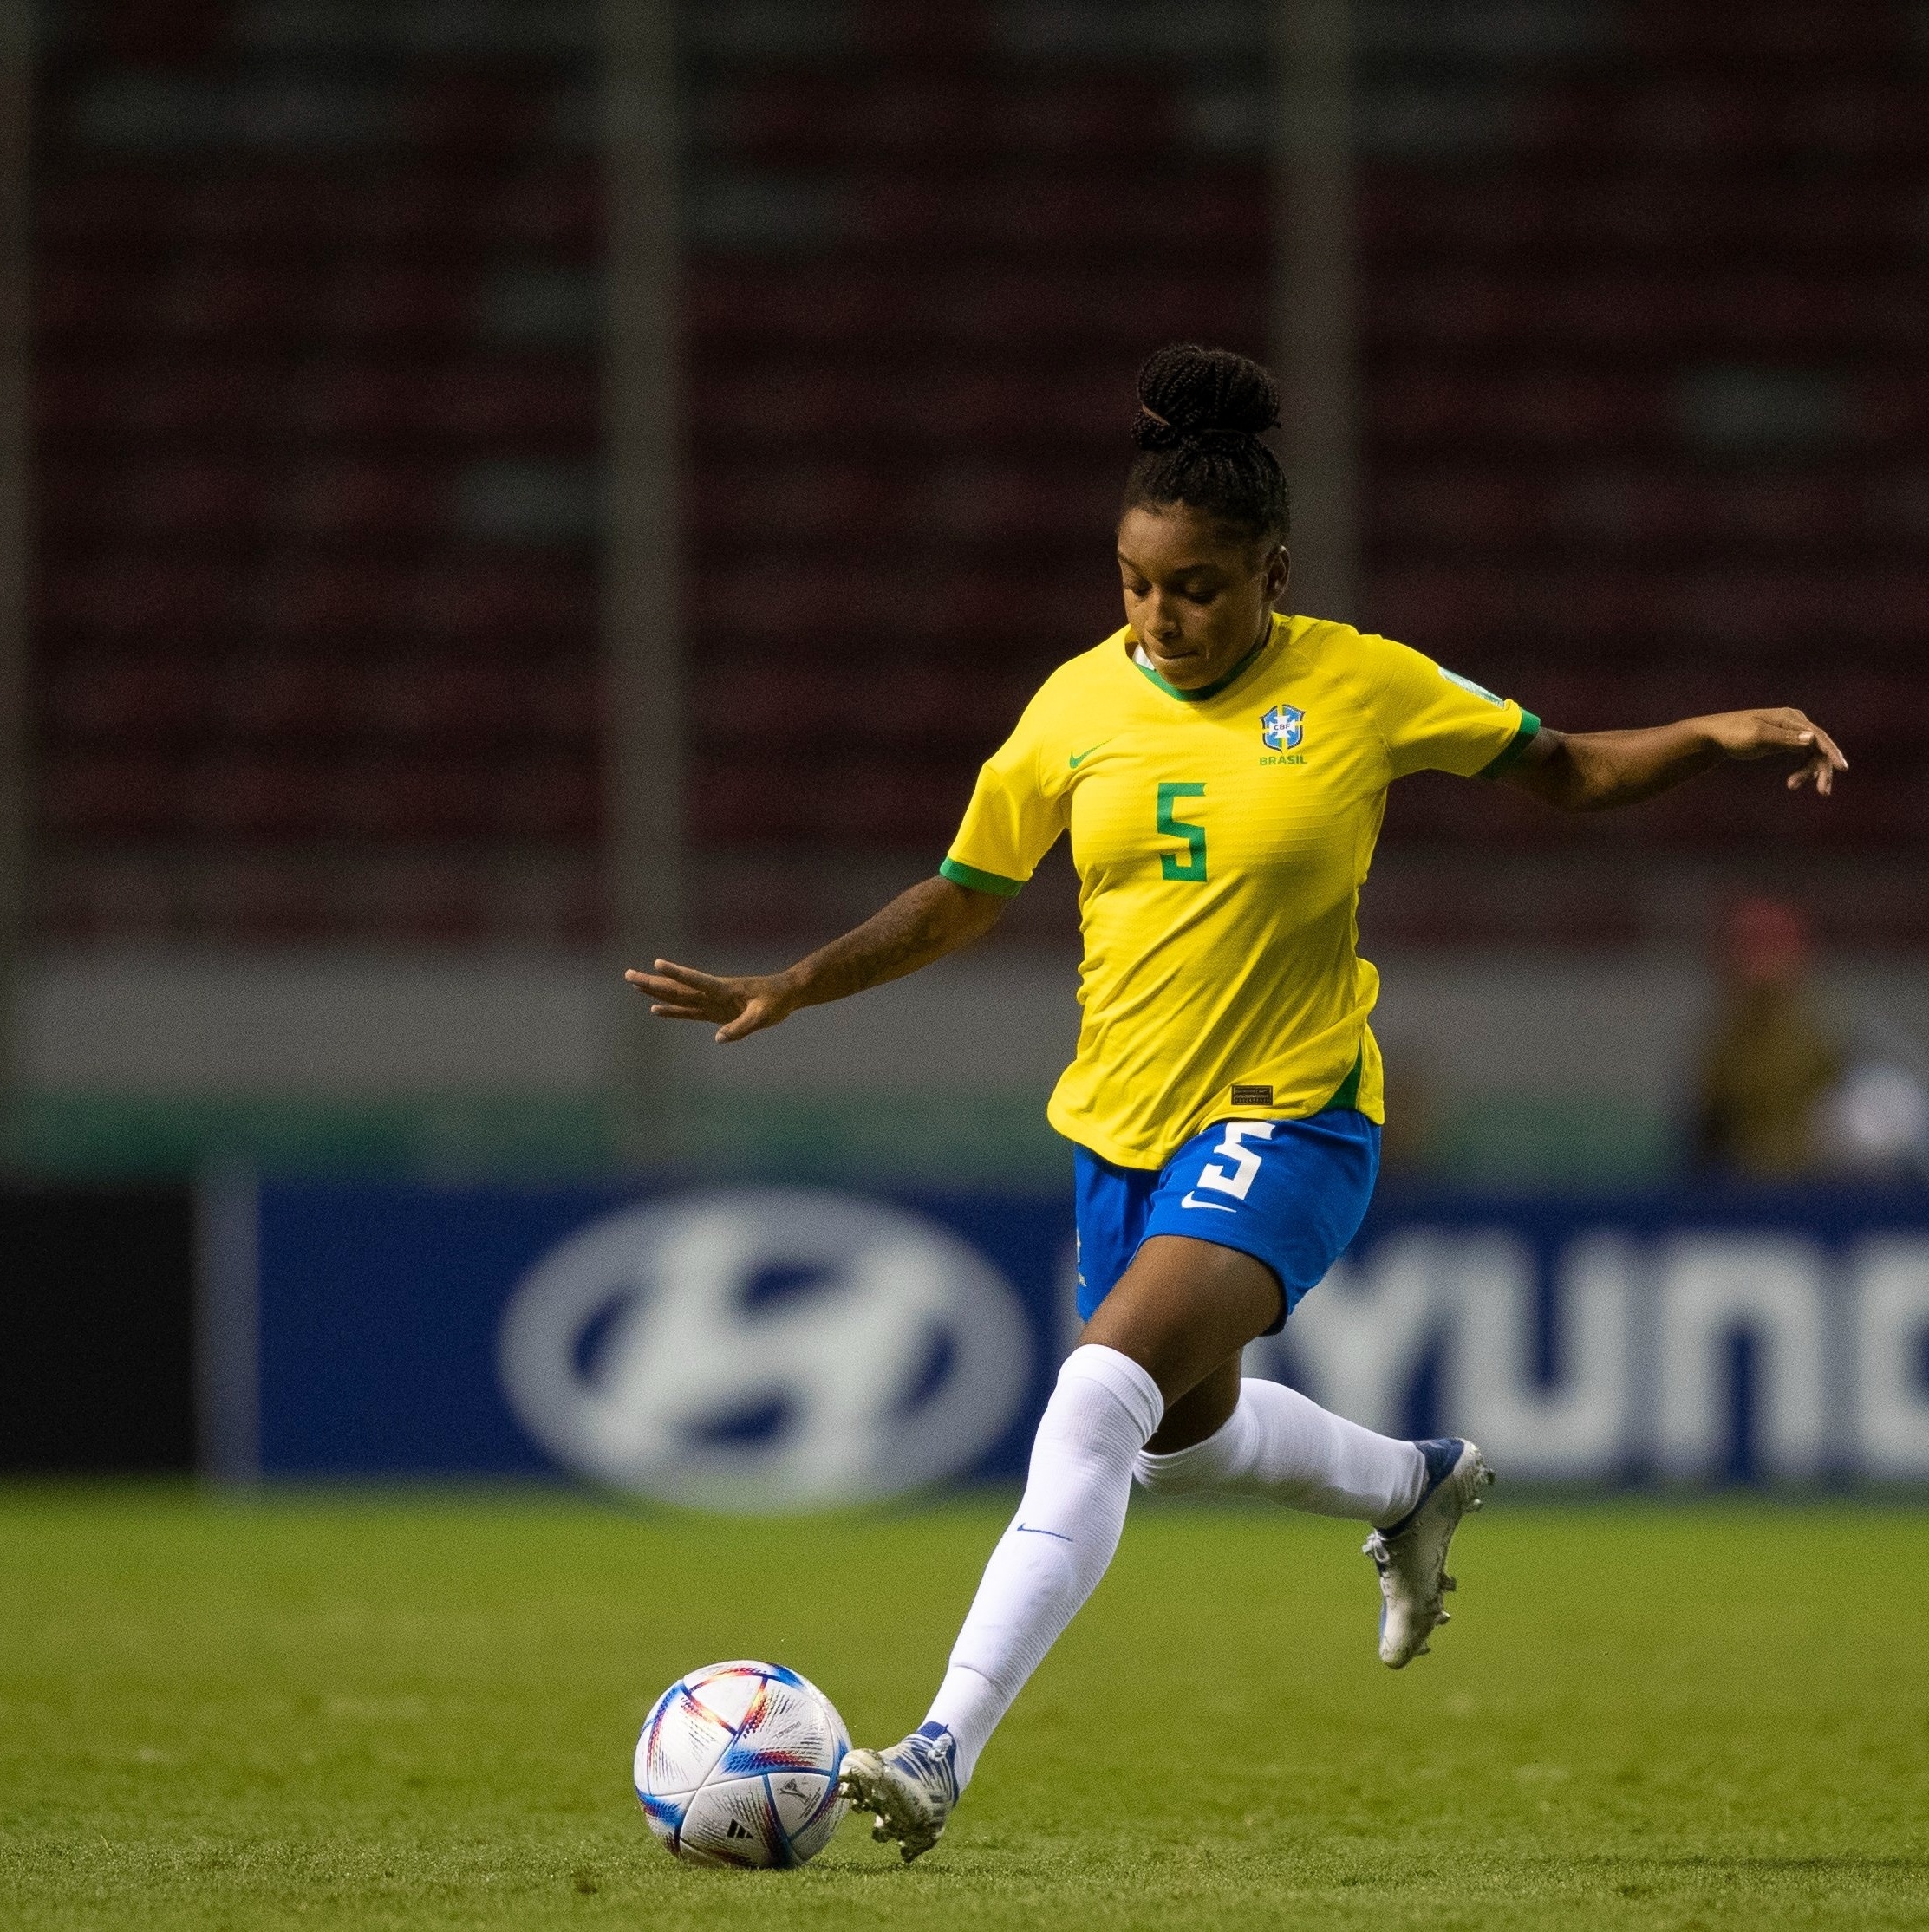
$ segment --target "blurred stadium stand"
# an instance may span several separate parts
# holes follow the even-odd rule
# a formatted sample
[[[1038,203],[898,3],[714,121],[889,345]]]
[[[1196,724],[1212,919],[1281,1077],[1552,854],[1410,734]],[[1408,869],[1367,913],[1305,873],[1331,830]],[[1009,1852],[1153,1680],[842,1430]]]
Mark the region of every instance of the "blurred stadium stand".
[[[43,42],[36,188],[40,928],[54,940],[590,940],[599,927],[596,518],[599,164],[591,12],[572,5],[343,6],[323,0],[102,0],[55,13]]]
[[[596,529],[602,430],[597,9],[582,0],[65,0],[44,22],[35,176],[38,532],[35,619],[38,940],[55,947],[555,948],[587,960],[608,940]],[[1918,769],[1929,667],[1929,10],[1898,0],[1661,8],[1649,0],[1359,0],[1355,11],[1364,573],[1355,614],[1579,728],[1763,700],[1802,703],[1846,739],[1854,777],[1826,806],[1741,771],[1606,822],[1566,823],[1509,793],[1418,779],[1396,793],[1365,924],[1371,948],[1692,946],[1725,892],[1763,879],[1808,903],[1831,946],[1897,949],[1929,939],[1929,789]],[[1270,7],[1259,0],[720,3],[680,9],[685,135],[682,414],[691,932],[705,947],[785,949],[821,936],[932,865],[988,751],[1043,673],[1118,621],[1109,538],[1139,356],[1181,335],[1267,354],[1274,222]],[[1000,936],[1068,942],[1071,880],[1060,857]]]
[[[1431,780],[1397,793],[1388,830],[1392,850],[1448,866],[1430,884],[1390,866],[1372,916],[1399,938],[1559,935],[1614,941],[1693,933],[1716,879],[1758,871],[1811,898],[1835,945],[1917,943],[1929,932],[1929,883],[1914,861],[1929,823],[1920,756],[1929,622],[1929,395],[1919,370],[1929,333],[1929,12],[1909,5],[1548,3],[1363,7],[1360,136],[1370,621],[1518,696],[1551,722],[1585,729],[1766,701],[1803,705],[1850,745],[1854,779],[1825,808],[1789,800],[1759,773],[1732,772],[1612,821],[1578,824]],[[1515,889],[1515,907],[1485,881],[1493,848],[1519,855],[1489,875]]]
[[[598,931],[595,523],[598,208],[593,10],[565,4],[342,6],[321,0],[142,5],[71,5],[47,49],[38,176],[42,930],[62,938],[589,940]],[[1599,0],[1369,1],[1357,9],[1368,574],[1359,616],[1580,727],[1782,696],[1811,706],[1853,741],[1856,781],[1825,811],[1737,775],[1603,829],[1561,824],[1515,800],[1419,784],[1396,803],[1374,919],[1386,940],[1644,938],[1635,854],[1795,862],[1841,935],[1887,941],[1929,933],[1929,891],[1904,859],[1929,828],[1929,795],[1910,770],[1929,634],[1926,230],[1929,29],[1902,4],[1665,7]],[[699,929],[785,942],[929,860],[953,826],[974,768],[1044,671],[1115,621],[1106,542],[1135,361],[1155,339],[1195,334],[1264,354],[1269,255],[1268,8],[1012,0],[1004,5],[688,8],[688,619]]]
[[[1856,780],[1826,810],[1738,772],[1605,826],[1561,822],[1520,799],[1425,782],[1396,800],[1369,921],[1381,942],[1623,942],[1696,936],[1711,869],[1763,867],[1812,894],[1839,941],[1893,944],[1929,933],[1929,894],[1912,856],[1929,823],[1929,795],[1914,772],[1929,619],[1920,352],[1929,324],[1923,208],[1929,80],[1919,10],[1808,5],[1679,10],[1587,0],[1435,8],[1382,1],[1357,9],[1367,574],[1359,615],[1581,729],[1770,699],[1805,704],[1853,741]],[[798,856],[896,842],[925,855],[946,839],[974,764],[1042,670],[1114,621],[1104,535],[1119,478],[1126,371],[1149,341],[1182,332],[1261,349],[1268,251],[1267,7],[1032,4],[813,16],[811,35],[772,46],[712,37],[701,67],[692,330],[697,836],[727,851],[776,847],[779,883],[745,871],[723,923],[788,937]]]
[[[1217,12],[1027,6],[691,10],[693,153],[688,305],[693,791],[699,919],[729,936],[783,941],[928,867],[949,839],[979,760],[997,743],[1046,671],[1118,623],[1117,575],[1109,553],[1137,361],[1154,340],[1193,333],[1264,354],[1269,211],[1264,152],[1222,146],[1210,125],[1219,78],[1264,24],[1257,10],[1237,10],[1231,40]],[[1014,910],[1019,932],[1068,929],[1064,872]]]

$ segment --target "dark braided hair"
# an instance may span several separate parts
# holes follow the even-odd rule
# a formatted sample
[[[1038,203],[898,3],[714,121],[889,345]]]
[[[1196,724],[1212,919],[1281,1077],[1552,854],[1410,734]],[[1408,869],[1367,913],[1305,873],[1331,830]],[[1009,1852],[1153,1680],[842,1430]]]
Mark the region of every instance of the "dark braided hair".
[[[1181,503],[1196,508],[1268,545],[1285,543],[1289,530],[1289,491],[1279,462],[1260,437],[1280,422],[1280,391],[1271,374],[1257,363],[1230,351],[1184,342],[1157,349],[1142,365],[1137,382],[1141,411],[1132,433],[1141,452],[1129,474],[1122,509],[1163,510]]]

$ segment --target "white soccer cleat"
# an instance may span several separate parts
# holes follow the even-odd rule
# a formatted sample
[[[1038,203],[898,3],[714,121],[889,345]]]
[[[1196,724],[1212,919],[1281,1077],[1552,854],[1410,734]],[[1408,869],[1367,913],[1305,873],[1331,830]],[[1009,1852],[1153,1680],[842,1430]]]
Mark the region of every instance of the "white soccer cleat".
[[[879,1843],[896,1841],[907,1864],[932,1848],[942,1836],[958,1795],[955,1771],[955,1740],[944,1727],[929,1723],[896,1745],[880,1751],[852,1749],[844,1755],[838,1779],[839,1792],[852,1805],[874,1814],[873,1838]]]
[[[1457,1587],[1444,1568],[1452,1536],[1464,1515],[1483,1506],[1482,1489],[1496,1480],[1477,1446],[1457,1438],[1428,1440],[1415,1443],[1426,1460],[1428,1480],[1420,1501],[1403,1519],[1384,1530],[1375,1530],[1362,1548],[1378,1569],[1383,1597],[1378,1654],[1385,1663],[1396,1670],[1428,1651],[1430,1631],[1450,1620],[1443,1605],[1443,1595]]]

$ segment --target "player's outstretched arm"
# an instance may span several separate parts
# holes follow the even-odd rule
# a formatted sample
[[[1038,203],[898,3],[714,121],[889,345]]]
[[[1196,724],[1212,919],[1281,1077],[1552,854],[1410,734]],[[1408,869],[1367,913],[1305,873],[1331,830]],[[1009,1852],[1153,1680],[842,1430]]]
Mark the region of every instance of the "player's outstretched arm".
[[[720,1023],[716,1041],[728,1043],[777,1024],[799,1007],[826,1003],[903,976],[981,938],[1000,917],[1007,901],[935,876],[908,889],[857,927],[779,974],[718,977],[659,958],[648,972],[630,968],[624,978],[650,999],[650,1012],[661,1018]]]
[[[1575,811],[1602,810],[1648,798],[1723,762],[1782,755],[1800,760],[1785,782],[1791,791],[1812,782],[1821,796],[1831,793],[1835,772],[1847,770],[1847,761],[1828,734],[1795,708],[1774,708],[1708,715],[1645,729],[1576,733],[1542,730],[1505,777],[1510,782],[1558,806]]]

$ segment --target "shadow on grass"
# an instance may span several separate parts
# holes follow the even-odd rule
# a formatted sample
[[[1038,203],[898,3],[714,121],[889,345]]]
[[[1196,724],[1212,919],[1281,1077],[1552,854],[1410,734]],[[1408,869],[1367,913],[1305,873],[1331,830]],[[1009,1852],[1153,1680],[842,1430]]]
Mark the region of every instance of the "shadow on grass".
[[[1704,1854],[1685,1854],[1675,1856],[1595,1855],[1577,1857],[1561,1862],[1578,1866],[1626,1868],[1745,1870],[1919,1871],[1929,1877],[1929,1857],[1821,1854],[1804,1857],[1776,1857]]]
[[[1827,1854],[1799,1856],[1682,1854],[1671,1856],[1585,1855],[1547,1862],[1571,1871],[1587,1870],[1629,1881],[1646,1877],[1663,1884],[1697,1873],[1766,1877],[1779,1874],[1891,1883],[1902,1878],[1919,1878],[1929,1885],[1929,1857],[1899,1855]]]

